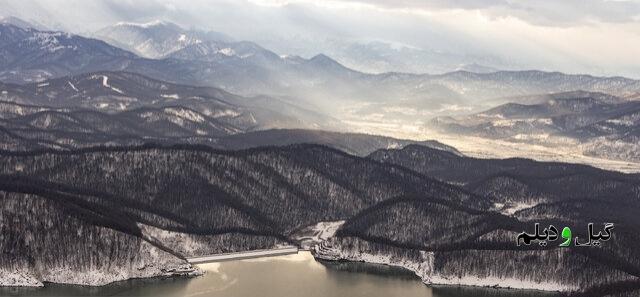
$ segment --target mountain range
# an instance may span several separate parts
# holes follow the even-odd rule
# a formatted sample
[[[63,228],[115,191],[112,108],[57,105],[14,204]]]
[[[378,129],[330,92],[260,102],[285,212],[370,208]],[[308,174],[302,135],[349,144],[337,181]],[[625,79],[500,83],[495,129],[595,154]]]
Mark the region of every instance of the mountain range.
[[[341,39],[331,39],[321,40],[310,38],[303,40],[296,37],[285,40],[278,39],[274,36],[265,36],[255,41],[276,52],[311,57],[321,52],[334,58],[342,64],[362,72],[371,73],[399,72],[414,73],[444,73],[457,70],[465,70],[473,72],[497,72],[496,65],[506,65],[495,57],[476,56],[443,52],[436,50],[424,49],[409,45],[382,41],[368,41]],[[235,39],[223,33],[193,29],[186,29],[177,24],[161,20],[155,20],[147,23],[140,23],[122,22],[101,29],[90,36],[103,40],[113,45],[133,52],[142,57],[158,59],[165,57],[171,53],[190,45],[208,41],[229,42]],[[495,66],[482,66],[486,64]]]
[[[640,88],[640,81],[621,77],[599,77],[538,71],[454,72],[438,75],[393,73],[369,74],[350,69],[323,54],[307,59],[296,56],[280,55],[249,41],[237,41],[212,33],[206,37],[204,31],[188,30],[167,22],[156,22],[145,24],[122,23],[109,27],[116,38],[121,31],[144,36],[134,40],[126,48],[140,47],[142,40],[151,40],[153,44],[174,44],[160,59],[142,57],[99,40],[61,32],[39,31],[26,25],[14,26],[13,21],[1,25],[0,57],[4,60],[0,67],[0,81],[16,84],[46,85],[45,80],[94,74],[95,82],[110,76],[104,71],[138,74],[168,85],[194,85],[212,88],[238,95],[231,101],[244,111],[246,117],[253,116],[257,123],[252,128],[245,118],[244,124],[232,123],[231,130],[244,131],[277,128],[296,128],[350,131],[363,131],[396,135],[389,126],[408,127],[420,133],[435,128],[450,134],[461,133],[495,139],[506,139],[537,144],[556,145],[577,144],[585,155],[637,162],[637,137],[633,131],[633,104]],[[611,96],[630,103],[617,105],[624,111],[629,107],[630,114],[615,116],[604,110],[589,111],[588,119],[583,114],[532,114],[526,120],[522,117],[503,120],[469,116],[462,116],[504,104],[491,112],[499,113],[501,109],[523,109],[522,105],[540,104],[544,98],[575,95],[574,99],[581,97],[580,92],[592,96]],[[130,95],[119,97],[117,85],[111,92],[107,103],[92,99],[92,104],[102,106],[99,111],[120,111],[128,103],[133,108],[140,105],[132,102]],[[184,34],[198,36],[198,42],[175,44],[175,38]],[[180,106],[208,115],[206,108],[196,108],[193,97]],[[75,100],[60,99],[55,91],[32,96],[50,96],[60,102],[58,108]],[[62,94],[75,98],[68,82]],[[111,86],[121,84],[114,75],[106,85]],[[179,94],[154,91],[157,96],[173,96]],[[166,106],[169,98],[162,98],[158,104]],[[86,99],[80,108],[88,108]],[[38,106],[43,104],[23,102]],[[548,122],[552,116],[556,122]]]
[[[0,126],[4,141],[2,150],[25,150],[50,148],[67,149],[106,145],[140,145],[146,143],[160,143],[164,144],[185,143],[202,144],[223,149],[240,149],[261,146],[285,145],[300,143],[317,143],[339,148],[353,154],[364,155],[381,148],[398,147],[413,143],[418,143],[458,153],[454,148],[432,141],[412,141],[372,135],[321,131],[316,129],[340,130],[340,121],[266,96],[248,98],[231,94],[216,88],[179,85],[151,79],[138,74],[123,72],[98,72],[54,79],[23,85],[0,83]],[[297,130],[268,130],[275,128],[297,128]]]
[[[217,87],[241,95],[253,95],[260,94],[289,97],[327,109],[339,103],[343,105],[356,102],[368,104],[370,110],[357,110],[369,114],[401,103],[416,111],[431,111],[464,104],[471,106],[482,105],[483,100],[503,97],[579,90],[603,92],[618,96],[624,96],[636,92],[640,82],[620,77],[595,77],[587,75],[569,75],[556,72],[526,71],[501,71],[489,73],[475,73],[460,71],[438,75],[393,73],[373,74],[362,73],[348,68],[325,55],[319,55],[309,59],[293,56],[282,56],[261,47],[255,43],[212,40],[207,40],[178,47],[163,59],[146,59],[98,40],[60,32],[45,32],[3,24],[0,44],[2,61],[0,80],[7,82],[27,82],[102,70],[115,71],[124,70],[171,82]],[[411,118],[411,114],[391,112],[389,118],[407,117]],[[153,39],[153,43],[162,43],[165,37]]]
[[[460,155],[456,149],[433,140],[427,141],[414,141],[381,136],[363,134],[297,129],[242,130],[244,117],[240,113],[216,117],[209,116],[180,105],[171,105],[159,107],[142,107],[126,111],[110,113],[86,109],[62,108],[53,108],[44,106],[26,105],[0,101],[0,136],[3,141],[0,149],[8,151],[27,151],[51,149],[68,150],[98,146],[130,146],[156,143],[167,145],[184,143],[199,144],[220,149],[233,150],[267,146],[282,146],[307,143],[322,144],[356,155],[363,156],[382,148],[403,147],[410,144],[419,144]],[[250,122],[249,128],[257,123]]]
[[[191,45],[209,41],[232,41],[232,38],[222,33],[211,31],[205,31],[185,29],[173,23],[159,20],[147,23],[135,23],[123,22],[101,29],[94,34],[95,37],[103,40],[115,46],[125,49],[142,57],[156,59],[165,57],[170,54]]]
[[[433,43],[417,45],[380,39],[363,39],[350,36],[314,36],[310,34],[300,34],[285,36],[279,36],[278,32],[270,32],[253,38],[254,41],[277,52],[310,57],[322,53],[332,57],[349,68],[368,73],[375,73],[398,72],[419,74],[424,73],[440,74],[458,70],[467,70],[473,72],[494,72],[498,69],[514,69],[520,66],[514,61],[506,61],[489,53],[478,55],[458,50],[443,50]]]
[[[0,84],[0,100],[19,104],[70,109],[85,109],[107,113],[130,111],[144,107],[159,108],[179,106],[199,113],[198,117],[208,117],[235,127],[230,130],[243,131],[278,127],[283,128],[294,126],[298,128],[312,127],[319,128],[337,125],[335,120],[316,112],[297,107],[286,102],[266,96],[244,97],[231,94],[221,89],[206,87],[199,87],[170,83],[149,78],[135,73],[119,72],[95,72],[73,76],[64,77],[27,84]]]

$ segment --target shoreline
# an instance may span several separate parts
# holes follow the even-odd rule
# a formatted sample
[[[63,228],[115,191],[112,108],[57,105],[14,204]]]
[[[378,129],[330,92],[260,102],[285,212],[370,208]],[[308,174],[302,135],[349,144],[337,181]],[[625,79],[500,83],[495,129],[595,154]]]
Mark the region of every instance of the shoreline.
[[[546,292],[568,292],[572,288],[561,288],[554,284],[534,283],[530,281],[513,279],[481,278],[470,276],[459,278],[451,278],[429,273],[429,263],[396,259],[383,255],[375,255],[364,252],[358,252],[358,254],[346,254],[341,251],[335,251],[331,254],[321,253],[314,247],[309,250],[301,249],[296,246],[287,246],[278,248],[215,254],[197,257],[186,258],[186,264],[195,267],[193,271],[171,269],[163,270],[162,274],[145,277],[134,277],[101,284],[85,284],[45,281],[37,283],[4,286],[0,287],[31,288],[42,288],[50,284],[55,284],[85,287],[101,287],[137,279],[151,279],[191,278],[203,275],[197,265],[202,264],[244,260],[249,259],[276,257],[297,254],[301,252],[308,252],[314,261],[342,262],[347,263],[361,263],[388,266],[403,269],[415,275],[421,282],[427,286],[477,287]]]
[[[336,260],[331,260],[320,258],[316,258],[314,255],[314,260],[323,263],[341,263],[354,264],[373,265],[377,265],[403,270],[404,273],[410,274],[412,278],[423,283],[426,286],[430,288],[466,288],[470,289],[477,288],[490,289],[503,290],[526,291],[537,292],[551,294],[559,294],[566,293],[566,291],[557,291],[543,290],[535,288],[520,288],[496,286],[464,284],[446,283],[425,283],[416,272],[406,267],[398,265],[382,263],[377,263],[362,261],[355,261],[342,259]],[[358,271],[353,273],[359,273]]]
[[[435,275],[428,275],[422,268],[429,263],[406,261],[395,261],[385,255],[373,255],[362,251],[357,255],[336,254],[330,255],[319,253],[316,249],[306,250],[293,246],[279,247],[279,248],[217,254],[198,257],[186,258],[187,264],[193,265],[231,261],[237,261],[250,259],[276,257],[297,254],[301,252],[307,252],[316,261],[341,262],[345,263],[381,265],[403,269],[413,274],[425,285],[429,287],[473,287],[531,291],[536,291],[552,293],[567,292],[567,288],[545,288],[545,284],[533,283],[526,281],[511,279],[485,279],[469,277],[457,279],[450,279]],[[133,280],[146,280],[180,278],[192,278],[204,275],[197,267],[196,270],[201,272],[166,270],[164,274],[143,277],[133,277],[97,285],[46,281],[31,285],[0,286],[7,288],[44,288],[49,284],[53,284],[86,287],[101,287]],[[515,286],[500,284],[500,282],[516,282],[529,284],[531,286]]]
[[[427,287],[449,287],[480,288],[525,291],[532,291],[550,293],[566,293],[566,290],[546,289],[540,289],[540,286],[523,287],[505,286],[494,284],[482,284],[478,283],[461,281],[459,282],[447,282],[443,281],[433,282],[425,282],[420,275],[414,270],[405,266],[395,264],[378,262],[370,262],[363,260],[333,259],[328,259],[314,256],[316,261],[320,261],[342,263],[354,263],[367,264],[380,265],[402,269],[411,273]],[[441,280],[445,280],[445,278],[436,278]],[[477,280],[482,280],[484,279],[477,278]]]
[[[14,276],[14,282],[0,283],[0,288],[31,288],[36,289],[45,287],[49,284],[64,285],[82,287],[102,287],[133,280],[147,280],[160,279],[183,278],[191,278],[201,276],[204,274],[202,270],[193,266],[189,263],[185,263],[189,267],[183,265],[176,267],[161,268],[160,272],[152,274],[146,276],[142,275],[136,275],[129,277],[106,282],[86,282],[82,283],[77,281],[57,281],[50,279],[38,280],[34,274],[16,272],[8,276]],[[81,272],[77,274],[90,274],[93,272]],[[19,276],[21,278],[15,278],[15,276]]]
[[[7,272],[5,276],[13,281],[0,282],[0,287],[5,288],[42,288],[49,284],[54,284],[87,287],[102,287],[121,282],[140,279],[158,279],[181,278],[191,278],[203,275],[203,272],[195,265],[202,264],[229,261],[280,256],[296,254],[301,250],[295,246],[288,246],[270,249],[214,254],[205,256],[186,258],[184,263],[178,266],[159,268],[158,271],[147,276],[134,276],[107,282],[89,282],[81,283],[77,281],[61,282],[53,281],[49,279],[39,280],[36,276],[26,272],[15,271]],[[83,272],[78,272],[80,276]],[[94,272],[84,272],[89,274]]]
[[[475,287],[505,289],[513,290],[536,291],[552,293],[565,293],[577,289],[552,283],[538,283],[526,280],[515,279],[481,278],[473,276],[468,276],[456,278],[437,275],[432,272],[433,264],[428,261],[424,261],[420,262],[407,259],[396,259],[387,255],[376,255],[365,252],[359,252],[356,254],[350,254],[338,249],[323,249],[315,249],[312,253],[314,259],[326,261],[343,262],[364,263],[391,266],[405,269],[413,273],[426,285],[430,287],[437,286],[470,287]],[[427,252],[422,253],[423,260],[432,259],[432,255]]]

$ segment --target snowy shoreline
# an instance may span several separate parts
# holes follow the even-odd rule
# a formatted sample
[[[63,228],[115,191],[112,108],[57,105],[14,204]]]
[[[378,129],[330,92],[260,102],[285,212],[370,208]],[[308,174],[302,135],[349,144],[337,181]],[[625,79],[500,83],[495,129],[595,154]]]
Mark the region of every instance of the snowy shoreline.
[[[119,282],[137,279],[171,278],[178,277],[194,277],[203,275],[203,271],[194,265],[206,263],[278,256],[293,254],[298,252],[298,248],[291,246],[284,246],[271,249],[219,254],[191,258],[187,258],[186,262],[176,265],[161,267],[151,264],[133,269],[117,269],[109,271],[104,271],[96,270],[75,272],[65,268],[55,268],[49,269],[47,275],[38,277],[36,273],[25,270],[13,269],[15,270],[4,270],[0,269],[0,287],[44,287],[46,283],[63,284],[83,286],[104,286]]]
[[[407,250],[402,250],[389,253],[379,253],[365,242],[356,247],[346,248],[333,236],[345,221],[335,221],[333,222],[321,222],[303,229],[294,236],[299,242],[303,250],[310,249],[315,260],[334,261],[359,262],[392,266],[405,269],[415,274],[427,285],[466,286],[561,292],[571,291],[578,288],[556,283],[535,281],[524,279],[491,277],[479,277],[472,275],[453,276],[440,274],[434,271],[434,252]],[[17,287],[43,287],[47,283],[53,283],[86,286],[102,286],[122,281],[141,279],[183,277],[192,277],[202,275],[202,271],[195,265],[202,263],[268,257],[297,253],[300,248],[292,246],[280,246],[272,249],[210,255],[179,260],[177,258],[162,264],[154,263],[151,258],[169,260],[165,257],[158,257],[162,252],[150,247],[154,254],[141,266],[121,267],[106,271],[95,269],[83,271],[75,271],[67,267],[56,267],[35,273],[28,269],[0,270],[0,286]]]
[[[526,280],[498,278],[491,277],[487,278],[481,278],[472,276],[454,277],[447,277],[433,273],[433,253],[420,251],[420,261],[395,256],[369,253],[365,251],[348,252],[337,247],[322,243],[312,248],[312,255],[316,260],[342,262],[356,262],[392,266],[408,270],[420,278],[424,284],[428,285],[489,287],[494,288],[559,292],[573,290],[574,288],[552,283],[539,283]],[[183,277],[195,277],[204,274],[201,270],[191,264],[198,263],[186,263],[177,267],[167,268],[159,268],[151,266],[146,268],[155,268],[148,274],[140,273],[134,274],[126,274],[121,271],[109,274],[101,273],[96,271],[76,273],[72,276],[68,273],[59,273],[56,278],[40,280],[32,273],[17,271],[1,271],[0,286],[11,287],[43,287],[48,283],[65,284],[83,286],[103,286],[119,282],[137,279],[143,279]],[[283,252],[292,253],[288,247],[271,250],[263,250],[258,252],[273,251],[262,255],[252,255],[251,258],[256,258],[276,256]],[[221,256],[234,255],[241,255],[248,252],[241,253],[223,254]],[[240,260],[245,258],[235,258],[226,260]]]
[[[15,270],[11,271],[4,270],[0,270],[0,287],[45,287],[46,283],[96,287],[108,285],[115,283],[137,279],[171,278],[178,277],[194,277],[203,275],[203,272],[198,268],[186,263],[175,267],[169,267],[163,268],[159,267],[149,266],[147,271],[125,271],[123,268],[115,271],[87,271],[77,272],[66,269],[52,269],[48,276],[40,278],[33,273],[26,271]]]
[[[466,286],[485,287],[507,289],[530,290],[552,292],[565,292],[575,290],[577,288],[555,283],[541,283],[528,280],[509,278],[485,277],[485,278],[469,275],[458,277],[454,277],[439,275],[433,271],[434,256],[433,252],[420,251],[420,260],[418,261],[411,259],[380,254],[374,254],[363,251],[346,251],[340,248],[326,243],[322,243],[313,249],[313,256],[317,259],[328,261],[336,261],[357,262],[384,265],[402,268],[412,272],[420,278],[424,284],[428,285],[459,286]]]

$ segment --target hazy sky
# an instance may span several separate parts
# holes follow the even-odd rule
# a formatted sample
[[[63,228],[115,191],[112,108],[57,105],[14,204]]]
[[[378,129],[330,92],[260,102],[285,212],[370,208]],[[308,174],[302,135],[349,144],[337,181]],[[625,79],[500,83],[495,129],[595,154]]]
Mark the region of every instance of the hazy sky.
[[[444,0],[245,0],[239,1],[165,0],[0,0],[0,15],[13,15],[53,27],[81,33],[87,33],[119,21],[132,21],[143,22],[158,19],[166,19],[183,25],[210,29],[226,33],[238,39],[260,41],[277,39],[289,43],[292,51],[308,42],[322,51],[322,41],[334,39],[368,41],[374,40],[398,43],[441,52],[474,55],[492,55],[520,68],[533,68],[574,73],[585,72],[601,75],[623,75],[640,79],[640,0]]]

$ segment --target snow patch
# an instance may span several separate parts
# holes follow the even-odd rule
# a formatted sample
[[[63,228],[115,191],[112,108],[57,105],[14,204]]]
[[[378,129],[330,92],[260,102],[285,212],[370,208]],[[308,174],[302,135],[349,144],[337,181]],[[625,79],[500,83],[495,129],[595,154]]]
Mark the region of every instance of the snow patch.
[[[226,110],[217,110],[213,113],[210,116],[214,118],[227,117],[236,117],[240,115],[240,112],[234,110],[228,109],[224,109]]]
[[[250,117],[249,121],[254,124],[258,122],[257,121],[252,113],[248,114],[250,115]]]
[[[312,227],[314,234],[312,238],[318,241],[323,241],[328,239],[334,236],[337,231],[345,222],[343,219],[339,221],[329,222],[321,222]]]
[[[503,214],[508,215],[512,215],[521,210],[527,209],[533,207],[534,207],[539,203],[535,202],[530,202],[528,203],[521,202],[513,204],[509,203],[505,204],[495,203],[494,206],[500,210],[499,211]],[[502,207],[498,208],[498,206]]]
[[[150,22],[145,23],[125,22],[119,22],[115,25],[118,26],[130,26],[144,28],[148,28],[161,25],[165,25],[168,24],[164,21],[159,20],[155,20]]]
[[[610,119],[605,121],[608,123],[609,123],[617,125],[630,127],[635,125],[635,122],[631,120],[621,119]]]
[[[170,114],[189,120],[189,121],[201,123],[205,121],[204,117],[203,117],[199,114],[193,111],[184,109],[178,109],[168,108],[170,109],[166,109],[166,113]]]
[[[193,235],[182,233],[164,230],[159,228],[147,225],[141,223],[137,223],[144,236],[163,243],[168,246],[173,245],[170,243],[177,243],[181,246],[181,251],[188,256],[192,256],[198,254],[198,251],[208,250],[208,244],[195,240]]]
[[[224,55],[227,56],[234,56],[236,54],[234,50],[230,48],[224,48],[219,50],[216,52]]]
[[[565,285],[559,283],[549,282],[541,283],[528,280],[509,278],[487,277],[480,277],[467,275],[460,277],[446,277],[438,275],[432,275],[430,282],[431,284],[450,285],[478,286],[485,287],[496,287],[516,289],[528,289],[546,291],[565,291],[568,289],[575,289],[573,288],[569,288]]]
[[[57,51],[65,49],[69,49],[76,50],[78,47],[71,45],[63,45],[60,40],[63,39],[70,39],[72,35],[68,33],[58,32],[37,32],[27,39],[28,42],[33,42],[40,46],[40,49],[48,52],[53,53]]]
[[[339,221],[334,221],[320,222],[314,225],[308,226],[295,233],[294,238],[301,243],[300,244],[304,249],[308,249],[333,237],[337,231],[345,222],[343,219]]]
[[[38,280],[36,276],[30,273],[22,271],[13,270],[9,271],[5,270],[0,270],[0,286],[7,286],[30,287],[42,287],[45,285],[40,281]]]
[[[74,91],[79,92],[79,91],[75,86],[74,84],[69,81],[68,82],[69,85]]]
[[[124,94],[123,91],[108,84],[109,77],[108,76],[104,76],[103,74],[102,79],[102,84],[103,86],[112,90],[118,93],[123,94]]]
[[[472,110],[472,107],[468,106],[463,106],[455,104],[442,104],[440,109],[437,111],[440,113],[449,112],[453,112],[468,111]],[[464,90],[462,90],[461,93],[464,93]]]
[[[178,94],[161,94],[161,97],[171,99],[178,99],[180,98]]]
[[[397,142],[393,141],[395,142],[391,142],[387,145],[387,149],[397,149],[401,148],[401,145]]]

